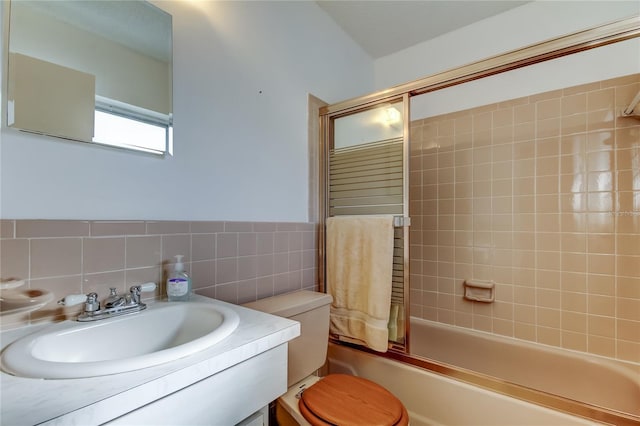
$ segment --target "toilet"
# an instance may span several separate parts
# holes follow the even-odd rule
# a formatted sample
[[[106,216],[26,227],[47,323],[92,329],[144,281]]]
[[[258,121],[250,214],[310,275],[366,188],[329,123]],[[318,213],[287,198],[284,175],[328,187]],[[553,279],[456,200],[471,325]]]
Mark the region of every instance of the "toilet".
[[[408,412],[401,402],[385,388],[371,381],[355,376],[340,374],[331,374],[321,378],[314,374],[325,364],[328,344],[330,305],[332,301],[331,295],[309,291],[298,291],[252,302],[244,305],[249,308],[294,320],[300,322],[301,331],[300,336],[288,343],[288,391],[277,401],[276,416],[279,425],[328,425],[353,426],[378,425],[382,426],[407,425],[409,420]]]

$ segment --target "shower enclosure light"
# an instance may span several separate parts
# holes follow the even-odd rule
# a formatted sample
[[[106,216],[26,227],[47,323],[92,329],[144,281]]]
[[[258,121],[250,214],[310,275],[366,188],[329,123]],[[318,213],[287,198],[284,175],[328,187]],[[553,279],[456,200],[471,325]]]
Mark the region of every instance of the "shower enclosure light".
[[[385,118],[384,120],[386,124],[390,125],[398,123],[401,121],[402,117],[401,113],[397,109],[393,107],[390,107],[385,110]]]

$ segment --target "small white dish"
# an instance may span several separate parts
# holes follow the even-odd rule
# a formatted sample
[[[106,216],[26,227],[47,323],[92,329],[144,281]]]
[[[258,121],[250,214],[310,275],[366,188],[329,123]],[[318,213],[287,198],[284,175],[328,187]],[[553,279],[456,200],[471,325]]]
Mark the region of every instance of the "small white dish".
[[[36,310],[41,308],[48,303],[53,300],[53,294],[49,291],[38,289],[18,289],[14,287],[8,290],[4,289],[0,292],[0,315],[4,316],[5,315],[28,312]]]

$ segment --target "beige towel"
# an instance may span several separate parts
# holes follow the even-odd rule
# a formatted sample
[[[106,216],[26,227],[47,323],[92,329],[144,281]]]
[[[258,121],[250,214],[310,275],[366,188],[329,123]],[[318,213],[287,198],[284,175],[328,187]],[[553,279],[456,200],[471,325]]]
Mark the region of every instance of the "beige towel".
[[[393,252],[393,240],[394,236],[392,216],[340,216],[327,218],[327,290],[333,297],[331,312],[330,331],[340,339],[365,345],[377,351],[386,352],[388,345],[388,327],[392,286]]]

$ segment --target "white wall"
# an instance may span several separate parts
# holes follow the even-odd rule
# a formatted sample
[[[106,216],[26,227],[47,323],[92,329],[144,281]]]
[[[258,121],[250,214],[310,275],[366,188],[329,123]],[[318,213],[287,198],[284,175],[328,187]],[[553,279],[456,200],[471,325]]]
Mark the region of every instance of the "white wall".
[[[611,0],[595,0],[551,1],[544,0],[532,2],[433,39],[375,61],[375,87],[379,90],[418,79],[543,41],[617,20],[640,14],[640,2],[636,0],[615,1]]]
[[[308,213],[307,100],[308,92],[330,103],[373,91],[373,67],[371,59],[334,24],[314,2],[222,2],[156,1],[157,5],[173,15],[174,39],[174,156],[163,159],[18,132],[12,129],[2,129],[0,145],[0,218],[229,220],[254,221],[306,221]]]

